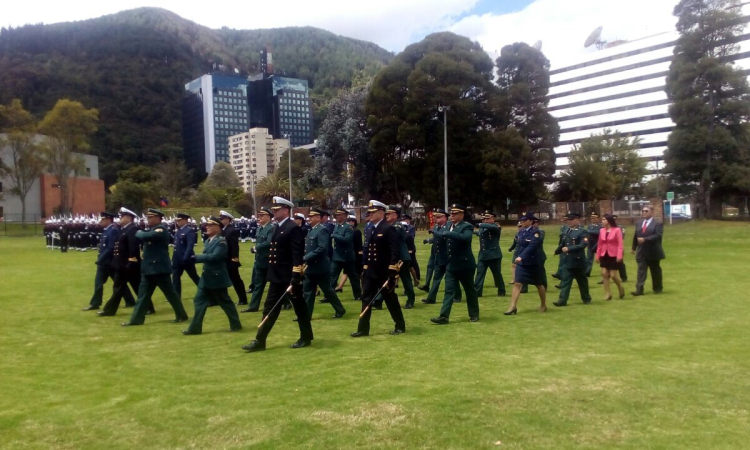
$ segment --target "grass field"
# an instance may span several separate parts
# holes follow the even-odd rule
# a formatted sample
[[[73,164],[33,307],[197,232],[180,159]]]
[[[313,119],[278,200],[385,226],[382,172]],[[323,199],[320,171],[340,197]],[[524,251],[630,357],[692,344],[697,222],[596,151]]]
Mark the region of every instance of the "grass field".
[[[355,340],[347,336],[356,329],[358,307],[347,288],[342,300],[349,313],[342,320],[331,320],[331,306],[317,304],[313,324],[316,338],[311,349],[289,350],[299,333],[290,311],[284,311],[269,339],[268,351],[248,355],[239,348],[250,340],[260,319],[258,314],[241,314],[245,331],[234,335],[220,309],[209,309],[202,336],[182,336],[185,325],[168,323],[174,316],[160,292],[154,297],[158,313],[148,317],[144,327],[121,328],[131,309],[121,310],[117,317],[101,318],[79,309],[90,301],[94,270],[94,252],[62,254],[45,249],[43,238],[0,238],[0,449],[234,449],[349,448],[459,449],[741,449],[750,447],[750,328],[750,276],[750,227],[745,224],[708,222],[666,227],[665,293],[635,298],[602,302],[603,290],[591,277],[593,305],[583,306],[575,289],[568,307],[537,314],[538,299],[534,289],[520,300],[518,317],[504,317],[509,299],[490,296],[481,299],[481,322],[469,324],[465,304],[457,304],[449,326],[433,326],[428,320],[437,314],[439,305],[423,305],[418,298],[415,310],[405,311],[408,333],[395,337],[386,334],[393,327],[386,310],[373,314],[372,337]],[[242,245],[243,277],[250,282],[250,244]],[[183,298],[191,316],[194,287],[185,276]],[[637,266],[629,254],[627,292],[633,290]],[[546,248],[551,256],[557,232],[549,228]],[[422,268],[426,267],[427,247],[420,245]],[[507,248],[513,235],[507,230],[500,243]],[[507,251],[502,272],[509,278],[510,271]],[[547,267],[550,274],[558,260],[551,257]],[[557,289],[550,288],[550,302],[556,299]]]

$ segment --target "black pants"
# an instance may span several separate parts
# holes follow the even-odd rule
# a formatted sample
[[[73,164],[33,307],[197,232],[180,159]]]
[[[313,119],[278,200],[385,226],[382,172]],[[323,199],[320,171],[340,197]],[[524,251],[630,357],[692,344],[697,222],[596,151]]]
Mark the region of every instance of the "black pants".
[[[637,260],[637,273],[636,292],[643,293],[648,271],[650,270],[651,274],[652,284],[653,291],[657,293],[663,291],[663,285],[662,270],[660,266],[660,260]]]
[[[135,306],[135,300],[133,295],[128,287],[128,283],[137,296],[139,290],[141,277],[140,272],[140,267],[137,266],[132,268],[114,271],[113,282],[113,290],[112,295],[104,306],[103,311],[107,313],[115,314],[119,307],[121,301],[124,297],[126,306]],[[150,297],[146,306],[148,311],[154,314],[155,310]]]
[[[411,268],[413,268],[416,276],[417,280],[421,280],[421,272],[419,264],[416,258],[416,252],[415,252],[411,254],[412,259],[411,260]]]
[[[237,294],[238,298],[238,303],[243,305],[247,303],[247,297],[244,282],[241,277],[239,271],[239,264],[232,262],[228,262],[227,266],[228,272],[229,277]]]
[[[258,331],[256,336],[256,340],[265,343],[267,338],[279,316],[281,309],[281,305],[276,306],[276,304],[289,286],[285,284],[274,283],[270,283],[263,309],[263,317],[269,317]],[[300,339],[309,341],[313,340],[313,333],[309,313],[302,297],[302,284],[300,283],[294,287],[291,293],[287,294],[286,298],[290,299],[295,311],[300,332]]]
[[[102,266],[97,264],[97,267],[94,284],[94,293],[90,301],[90,305],[96,307],[101,306],[103,298],[103,293],[104,285],[109,278],[113,276],[112,270],[110,266]]]
[[[181,297],[181,277],[183,273],[187,273],[190,278],[195,284],[197,286],[200,280],[200,277],[197,273],[196,269],[195,264],[187,263],[177,266],[173,266],[172,281],[176,291]]]
[[[405,331],[405,322],[397,294],[393,291],[387,288],[382,290],[380,296],[386,304],[392,319],[395,323],[395,329]],[[364,310],[386,281],[386,279],[378,279],[365,276],[363,284],[362,311]],[[366,314],[359,319],[358,331],[369,334],[370,328],[370,321],[373,308],[369,308]],[[375,302],[380,301],[380,299],[376,299]]]

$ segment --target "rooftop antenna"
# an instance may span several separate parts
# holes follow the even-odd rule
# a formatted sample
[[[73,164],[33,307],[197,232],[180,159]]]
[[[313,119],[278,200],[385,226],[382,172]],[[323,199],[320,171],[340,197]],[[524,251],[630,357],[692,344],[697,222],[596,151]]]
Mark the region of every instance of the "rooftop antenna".
[[[542,40],[538,40],[533,46],[535,49],[541,51],[542,47]]]
[[[594,30],[589,36],[584,43],[584,47],[587,48],[593,45],[596,45],[597,49],[601,49],[605,47],[606,41],[601,40],[601,36],[603,28],[604,27],[600,26]]]

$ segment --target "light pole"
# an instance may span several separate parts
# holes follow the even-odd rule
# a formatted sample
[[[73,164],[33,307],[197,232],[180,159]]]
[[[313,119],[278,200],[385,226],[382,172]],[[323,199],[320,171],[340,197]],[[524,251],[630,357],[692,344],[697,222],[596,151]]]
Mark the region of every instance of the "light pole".
[[[256,182],[255,175],[256,170],[249,170],[248,172],[250,173],[252,178],[251,185],[251,193],[253,200],[253,210],[255,215],[257,216],[257,208],[255,190],[255,180]]]
[[[289,201],[293,203],[292,194],[292,171],[291,167],[292,155],[292,150],[291,143],[289,138],[289,134],[284,134],[283,137],[288,140],[288,163],[289,189]]]
[[[450,106],[439,106],[438,111],[443,113],[444,137],[444,207],[447,212],[448,210],[448,152],[447,129],[447,112],[450,108]]]

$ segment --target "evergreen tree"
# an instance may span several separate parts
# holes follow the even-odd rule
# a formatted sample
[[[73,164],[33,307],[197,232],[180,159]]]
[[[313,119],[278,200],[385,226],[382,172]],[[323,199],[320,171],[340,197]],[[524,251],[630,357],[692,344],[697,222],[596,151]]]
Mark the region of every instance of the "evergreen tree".
[[[681,0],[673,12],[678,18],[677,29],[680,34],[667,80],[666,92],[672,103],[669,110],[676,127],[669,137],[665,160],[675,182],[693,184],[697,187],[695,213],[697,218],[714,218],[720,214],[720,200],[729,193],[750,193],[750,129],[747,122],[750,117],[750,92],[746,78],[742,71],[734,67],[729,58],[738,52],[737,38],[745,29],[738,0]]]

